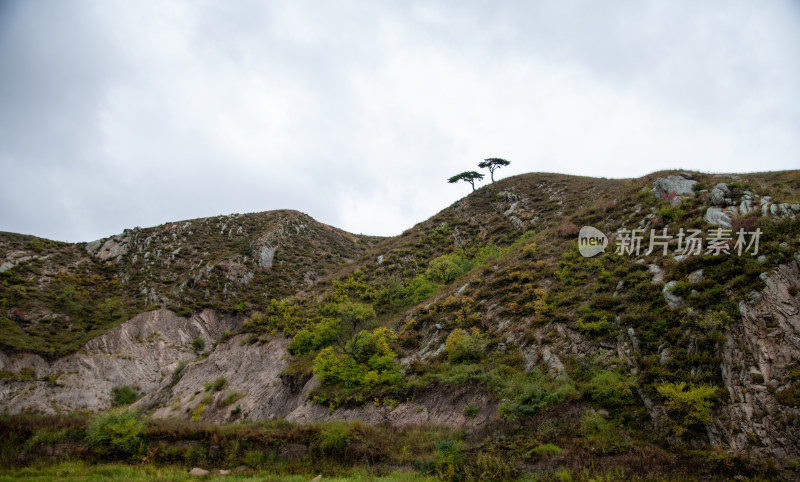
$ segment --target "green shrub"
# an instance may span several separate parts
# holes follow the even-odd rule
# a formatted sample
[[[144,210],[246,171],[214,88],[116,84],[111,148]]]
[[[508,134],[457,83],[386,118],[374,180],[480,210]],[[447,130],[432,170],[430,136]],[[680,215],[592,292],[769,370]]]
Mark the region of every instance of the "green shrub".
[[[434,465],[436,473],[442,480],[461,480],[464,467],[464,456],[462,452],[462,445],[460,441],[454,440],[442,440],[434,444],[436,451],[434,459]]]
[[[502,454],[495,454],[482,452],[478,452],[475,456],[467,459],[464,470],[464,480],[488,480],[492,481],[501,480],[517,480],[517,471],[510,463],[510,459]]]
[[[452,282],[462,274],[470,270],[473,266],[469,261],[465,260],[457,253],[450,253],[436,258],[431,261],[425,273],[427,278],[432,281],[447,284]]]
[[[242,461],[246,466],[251,468],[258,469],[264,464],[264,458],[263,453],[257,450],[250,450],[246,452],[244,457]]]
[[[577,393],[572,382],[565,378],[557,378],[553,380],[538,370],[534,370],[526,374],[518,374],[502,378],[501,396],[506,400],[500,404],[498,409],[503,416],[513,418],[519,415],[533,416],[547,407],[555,405],[575,396]]]
[[[394,342],[395,336],[391,329],[380,327],[370,332],[363,330],[357,333],[347,344],[343,353],[338,352],[332,347],[325,348],[318,353],[314,360],[313,372],[317,375],[324,384],[341,384],[348,388],[363,386],[372,387],[379,384],[395,385],[400,382],[401,376],[397,365],[394,361],[396,354],[390,347],[390,343]]]
[[[589,410],[584,415],[581,421],[581,432],[585,435],[593,435],[607,431],[611,428],[611,423],[602,415],[593,410]]]
[[[484,263],[489,257],[495,257],[499,256],[503,254],[503,250],[491,243],[478,249],[476,253],[472,256],[471,261],[476,265],[480,265]],[[531,247],[535,248],[535,243],[531,243]]]
[[[100,455],[124,458],[133,456],[139,453],[144,445],[143,430],[145,426],[135,413],[126,411],[113,411],[97,415],[86,428],[86,439],[92,449]]]
[[[194,420],[198,419],[204,414],[207,407],[211,401],[211,394],[207,394],[195,407],[192,411],[191,418]]]
[[[350,437],[350,428],[346,422],[332,422],[323,426],[319,432],[317,438],[320,450],[327,455],[343,455]]]
[[[226,392],[225,396],[222,402],[225,406],[230,405],[246,395],[243,393],[232,391],[228,391],[230,392]]]
[[[433,460],[427,459],[421,459],[414,461],[414,465],[419,472],[423,474],[429,474],[434,471],[435,467]]]
[[[577,329],[587,335],[594,336],[602,334],[608,331],[610,324],[608,321],[607,316],[603,315],[599,320],[591,321],[582,318],[577,321],[576,324]]]
[[[684,382],[671,383],[663,382],[655,388],[664,399],[665,406],[673,429],[676,435],[680,436],[693,427],[706,423],[711,418],[710,409],[717,392],[716,387],[705,385],[688,385]]]
[[[50,445],[63,441],[68,435],[68,430],[66,429],[57,430],[47,429],[40,429],[27,441],[26,446],[29,449],[39,444]]]
[[[669,205],[663,207],[658,210],[658,214],[662,219],[666,223],[678,220],[679,218],[683,216],[683,211],[680,206],[673,206]]]
[[[729,325],[732,321],[731,316],[724,310],[710,312],[696,318],[695,323],[698,327],[705,331],[716,329]]]
[[[573,478],[569,469],[564,467],[562,467],[555,471],[553,475],[559,482],[572,482]]]
[[[224,376],[216,379],[213,384],[212,387],[214,391],[221,391],[224,386],[225,386],[226,382],[226,378]]]
[[[444,351],[452,362],[473,361],[481,359],[483,355],[488,342],[486,338],[477,328],[473,328],[469,333],[460,328],[457,328],[449,334],[445,344]]]
[[[208,455],[205,449],[206,448],[194,446],[191,446],[184,449],[181,455],[184,463],[190,466],[202,465],[206,463]]]
[[[142,396],[136,387],[131,387],[127,385],[117,386],[112,388],[112,405],[115,406],[130,404],[138,400]]]
[[[542,456],[549,456],[547,455],[557,456],[561,455],[562,451],[559,447],[550,443],[545,444],[541,444],[537,446],[531,450],[531,454]]]
[[[611,408],[623,406],[631,401],[635,384],[633,378],[629,375],[613,371],[604,370],[594,375],[588,384],[585,389],[591,399],[606,407]]]
[[[194,351],[197,352],[204,350],[205,346],[205,342],[203,338],[199,336],[197,336],[197,337],[193,339],[192,344],[191,344]]]
[[[435,293],[438,289],[439,285],[421,275],[419,275],[402,284],[400,288],[390,295],[390,302],[396,309],[400,309],[417,304],[425,300]]]
[[[627,434],[614,426],[612,422],[602,415],[592,410],[586,412],[582,418],[580,426],[581,432],[591,444],[599,449],[603,453],[612,453],[626,451],[632,444],[630,438]]]
[[[464,411],[465,416],[472,418],[473,417],[477,416],[478,412],[478,408],[475,404],[471,403],[470,403],[465,406]]]
[[[800,406],[800,384],[795,384],[793,387],[791,384],[781,391],[776,394],[776,400],[781,404],[787,406],[793,406],[795,407]]]
[[[352,333],[355,334],[358,327],[364,327],[371,321],[375,319],[376,315],[375,311],[372,305],[363,303],[356,302],[346,299],[347,300],[335,304],[333,308],[335,315],[340,319],[342,324],[350,328]]]
[[[289,353],[296,356],[315,351],[331,344],[337,340],[341,326],[337,319],[327,318],[309,328],[299,330],[288,347]]]

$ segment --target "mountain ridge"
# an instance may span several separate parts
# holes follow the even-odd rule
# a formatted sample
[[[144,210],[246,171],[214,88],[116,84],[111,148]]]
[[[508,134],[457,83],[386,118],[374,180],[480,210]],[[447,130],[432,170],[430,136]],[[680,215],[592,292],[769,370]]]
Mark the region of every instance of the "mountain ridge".
[[[306,423],[318,420],[362,419],[371,423],[438,422],[479,431],[505,420],[531,421],[554,416],[560,406],[587,411],[568,429],[586,432],[576,446],[598,442],[582,427],[600,412],[618,428],[602,429],[616,450],[631,450],[629,440],[647,441],[650,431],[671,446],[717,447],[754,454],[788,466],[800,456],[800,380],[794,368],[800,359],[800,347],[792,343],[800,331],[800,220],[800,171],[718,175],[675,170],[629,179],[603,179],[538,173],[509,177],[484,186],[395,237],[379,238],[349,234],[292,211],[260,213],[262,220],[232,215],[171,223],[86,243],[79,254],[74,246],[37,246],[44,261],[25,260],[1,274],[5,334],[24,327],[37,306],[72,309],[47,286],[83,282],[78,267],[89,265],[101,280],[77,286],[97,305],[91,314],[108,315],[106,299],[134,284],[132,312],[189,326],[203,319],[219,324],[197,334],[205,347],[196,350],[191,334],[178,335],[173,343],[159,341],[159,323],[152,324],[124,344],[140,346],[170,360],[143,381],[124,378],[125,368],[113,369],[115,379],[98,377],[96,392],[67,396],[69,377],[53,367],[65,356],[110,358],[127,367],[124,350],[98,351],[91,341],[74,342],[63,352],[34,351],[4,335],[0,407],[25,406],[26,387],[36,387],[40,410],[54,411],[47,399],[65,400],[62,410],[101,409],[110,404],[113,387],[137,384],[145,396],[134,405],[160,418],[175,417],[221,423],[274,417]],[[681,254],[674,234],[697,229],[707,243],[719,229],[762,233],[758,253],[745,250],[744,255]],[[620,229],[672,233],[666,254],[619,251]],[[580,226],[594,226],[610,238],[606,252],[591,258],[581,257],[576,246]],[[2,259],[36,251],[30,238],[0,238]],[[125,311],[95,341],[130,330]],[[62,276],[46,261],[51,258],[73,269]],[[222,380],[226,390],[201,392],[212,380]],[[440,386],[454,397],[431,397]],[[13,320],[15,308],[25,316]]]

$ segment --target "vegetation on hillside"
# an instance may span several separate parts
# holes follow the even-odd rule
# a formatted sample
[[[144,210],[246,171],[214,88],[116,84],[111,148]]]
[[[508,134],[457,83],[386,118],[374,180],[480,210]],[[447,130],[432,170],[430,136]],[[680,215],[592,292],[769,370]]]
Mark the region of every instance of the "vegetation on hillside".
[[[504,179],[484,187],[399,236],[380,240],[354,237],[304,219],[308,235],[284,237],[271,269],[257,268],[256,229],[244,220],[199,220],[212,244],[183,245],[167,264],[137,265],[130,252],[110,264],[85,255],[82,247],[56,244],[40,248],[50,258],[25,261],[0,275],[0,327],[7,347],[50,353],[73,349],[90,334],[100,332],[134,313],[154,306],[139,290],[148,283],[163,283],[161,303],[185,315],[205,307],[247,316],[242,329],[249,343],[264,343],[276,336],[290,337],[291,362],[284,375],[304,382],[314,374],[322,382],[308,397],[331,410],[372,404],[392,408],[438,388],[487,394],[491,405],[458,407],[465,417],[496,409],[497,423],[485,432],[432,435],[413,457],[390,455],[381,428],[355,425],[280,428],[285,432],[252,435],[262,455],[291,439],[319,451],[315,464],[357,453],[353,463],[413,464],[417,470],[448,480],[514,477],[533,466],[551,471],[547,475],[569,481],[600,455],[612,455],[625,470],[651,470],[642,461],[652,457],[672,467],[678,458],[713,475],[719,470],[748,475],[749,462],[709,449],[705,424],[728,397],[720,371],[721,349],[731,328],[739,321],[738,303],[763,288],[762,273],[792,260],[800,246],[800,218],[757,213],[733,217],[733,230],[761,231],[759,255],[699,255],[676,259],[674,239],[666,256],[660,250],[636,256],[615,252],[613,245],[601,255],[585,259],[576,248],[580,226],[592,226],[610,235],[623,228],[707,230],[708,189],[725,180],[737,202],[745,191],[791,204],[800,201],[800,171],[732,177],[695,174],[695,191],[681,199],[655,196],[650,188],[660,173],[633,180],[596,179],[536,173]],[[249,433],[246,425],[233,428],[205,428],[202,437],[227,447],[229,434]],[[671,308],[655,273],[674,283],[671,292],[683,302]],[[795,387],[781,392],[779,402],[794,407],[800,398]],[[36,239],[7,235],[4,244],[19,250]],[[655,420],[645,402],[663,408],[665,420]],[[252,234],[245,243],[231,233],[234,227]],[[62,274],[49,263],[57,255],[67,267]],[[163,422],[152,422],[143,439],[153,448],[152,427]],[[243,283],[241,266],[252,268],[253,277]],[[306,283],[309,269],[315,272],[313,284]],[[288,468],[310,474],[310,466]]]
[[[171,223],[151,228],[126,230],[123,234],[102,241],[90,255],[87,243],[68,244],[8,233],[0,233],[0,258],[16,260],[16,265],[0,273],[0,346],[6,350],[32,352],[52,357],[76,351],[81,344],[141,312],[164,306],[185,317],[206,308],[232,313],[240,313],[298,292],[326,274],[355,259],[380,238],[353,235],[317,222],[306,215],[291,211],[273,212],[225,216]],[[104,243],[116,248],[119,255],[102,258]]]
[[[236,480],[306,480],[322,473],[325,480],[382,480],[446,480],[451,481],[516,480],[535,467],[538,480],[684,480],[688,478],[729,477],[735,475],[745,481],[780,475],[772,466],[714,450],[694,450],[673,454],[661,448],[643,434],[631,432],[580,404],[569,404],[565,417],[540,416],[530,421],[512,424],[496,423],[474,432],[434,426],[399,428],[365,425],[358,422],[335,422],[298,425],[280,421],[264,421],[225,426],[211,425],[196,421],[146,419],[133,412],[112,412],[89,417],[85,415],[40,416],[36,415],[0,416],[0,479],[129,480],[187,480],[193,466],[209,470],[211,478],[221,470],[235,471]]]

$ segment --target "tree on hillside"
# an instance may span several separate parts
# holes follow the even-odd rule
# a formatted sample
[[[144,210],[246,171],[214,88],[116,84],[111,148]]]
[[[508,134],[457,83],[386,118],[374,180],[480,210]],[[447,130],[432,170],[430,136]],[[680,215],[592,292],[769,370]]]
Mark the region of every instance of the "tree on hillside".
[[[376,314],[372,305],[351,301],[348,299],[335,305],[335,311],[344,326],[351,326],[351,335],[355,335],[359,328],[376,318]]]
[[[510,165],[510,161],[500,158],[488,158],[481,162],[477,165],[481,168],[488,168],[490,171],[490,176],[493,183],[494,181],[493,174],[495,170],[501,167]]]
[[[479,173],[475,171],[465,171],[448,179],[448,183],[455,183],[462,180],[468,182],[472,185],[473,191],[475,191],[475,181],[483,179],[484,175]]]

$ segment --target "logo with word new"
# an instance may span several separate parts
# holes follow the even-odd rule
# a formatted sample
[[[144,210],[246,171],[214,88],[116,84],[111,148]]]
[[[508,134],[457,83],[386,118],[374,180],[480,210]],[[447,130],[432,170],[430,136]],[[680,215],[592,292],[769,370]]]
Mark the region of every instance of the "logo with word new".
[[[602,231],[590,226],[585,226],[580,229],[578,240],[578,247],[581,255],[588,258],[604,252],[606,247],[608,246],[608,238]]]

